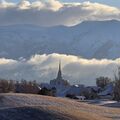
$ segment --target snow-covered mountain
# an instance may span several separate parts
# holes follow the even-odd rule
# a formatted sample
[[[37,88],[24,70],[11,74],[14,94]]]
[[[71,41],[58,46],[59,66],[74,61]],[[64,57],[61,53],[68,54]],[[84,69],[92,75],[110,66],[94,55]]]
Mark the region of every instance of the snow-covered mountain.
[[[120,21],[111,20],[109,21],[90,21],[82,22],[81,24],[71,27],[62,26],[48,27],[43,27],[32,25],[21,25],[1,26],[0,29],[0,57],[12,58],[16,59],[20,57],[24,57],[27,58],[34,54],[55,53],[71,54],[84,57],[87,58],[112,58],[112,59],[120,57]]]

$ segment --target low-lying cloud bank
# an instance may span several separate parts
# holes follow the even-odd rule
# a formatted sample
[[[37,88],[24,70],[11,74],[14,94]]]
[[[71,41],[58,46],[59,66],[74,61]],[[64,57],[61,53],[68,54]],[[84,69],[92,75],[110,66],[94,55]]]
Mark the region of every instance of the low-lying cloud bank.
[[[17,3],[13,3],[7,2],[4,0],[1,1],[3,2],[0,2],[0,25],[22,24],[34,24],[44,26],[66,25],[70,25],[69,26],[77,24],[85,20],[108,20],[113,19],[120,20],[120,9],[115,7],[112,7],[110,6],[97,3],[86,2],[80,3],[63,3],[57,0],[37,0],[33,2],[30,2],[26,0],[21,0],[21,2]]]
[[[115,60],[110,60],[104,59],[100,60],[92,59],[90,60],[82,58],[76,56],[60,54],[57,54],[54,53],[54,54],[45,55],[47,54],[40,55],[36,55],[30,58],[29,60],[21,59],[17,61],[15,60],[1,58],[0,61],[0,77],[2,78],[19,80],[23,78],[23,79],[32,80],[36,80],[40,82],[50,82],[48,81],[56,77],[58,69],[58,63],[60,59],[62,61],[63,77],[68,80],[69,80],[71,84],[77,84],[82,83],[90,85],[94,85],[95,83],[95,79],[100,76],[107,76],[113,78],[114,74],[114,73],[117,69],[117,65],[118,67],[120,64],[120,58],[119,58]]]

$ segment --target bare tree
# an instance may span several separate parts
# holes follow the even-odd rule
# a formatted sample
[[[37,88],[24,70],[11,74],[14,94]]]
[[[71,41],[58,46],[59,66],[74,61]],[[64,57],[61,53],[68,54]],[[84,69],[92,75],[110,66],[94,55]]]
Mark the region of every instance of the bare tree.
[[[16,85],[16,92],[21,93],[27,93],[38,94],[39,90],[40,90],[39,86],[36,81],[32,81],[22,80],[19,82],[17,80]]]
[[[9,80],[9,84],[8,91],[11,92],[15,92],[15,81],[11,80]]]
[[[118,72],[116,76],[116,74],[114,75],[115,79],[115,83],[114,86],[115,84],[114,89],[114,99],[118,101],[120,101],[120,67],[118,67]]]
[[[0,79],[0,93],[3,93],[14,92],[15,88],[15,85],[13,80],[10,80]]]
[[[108,85],[111,81],[111,79],[110,78],[101,76],[102,77],[96,78],[96,85],[99,87],[103,88]]]

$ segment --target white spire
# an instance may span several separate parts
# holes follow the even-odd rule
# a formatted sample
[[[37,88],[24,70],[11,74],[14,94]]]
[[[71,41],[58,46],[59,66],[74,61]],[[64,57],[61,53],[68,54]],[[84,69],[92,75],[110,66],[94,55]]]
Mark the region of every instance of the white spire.
[[[61,61],[59,59],[59,66],[57,78],[58,80],[62,79],[62,75],[61,66]]]

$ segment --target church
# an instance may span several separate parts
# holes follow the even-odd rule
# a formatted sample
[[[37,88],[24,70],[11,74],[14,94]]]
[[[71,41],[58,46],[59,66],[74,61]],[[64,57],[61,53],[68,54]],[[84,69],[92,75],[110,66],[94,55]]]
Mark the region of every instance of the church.
[[[61,66],[61,62],[59,62],[59,64],[58,73],[56,78],[50,81],[50,85],[53,87],[58,88],[63,88],[71,86],[70,85],[68,81],[63,79],[62,75]]]
[[[62,76],[61,63],[60,61],[59,63],[57,77],[55,79],[51,80],[50,79],[50,84],[46,83],[42,83],[41,86],[41,88],[46,88],[50,90],[51,88],[53,90],[54,87],[56,90],[55,96],[64,97],[68,94],[73,94],[77,96],[79,96],[83,90],[84,89],[84,85],[70,85],[69,81],[64,79]]]

